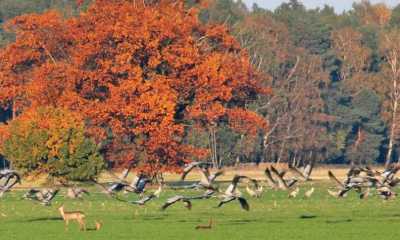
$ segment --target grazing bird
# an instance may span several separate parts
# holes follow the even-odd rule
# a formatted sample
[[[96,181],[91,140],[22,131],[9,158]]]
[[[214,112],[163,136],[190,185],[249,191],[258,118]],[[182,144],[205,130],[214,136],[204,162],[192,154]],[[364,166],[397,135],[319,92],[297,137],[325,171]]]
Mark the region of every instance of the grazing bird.
[[[49,206],[51,205],[51,202],[58,193],[59,191],[59,189],[48,189],[46,188],[41,190],[32,188],[24,195],[24,198],[32,200],[39,201],[42,205]]]
[[[296,198],[300,190],[299,187],[296,187],[294,190],[289,193],[288,197],[291,198]]]
[[[222,206],[227,203],[231,202],[235,200],[238,200],[242,209],[249,211],[250,207],[246,199],[242,197],[240,192],[237,190],[237,186],[240,180],[249,177],[245,176],[235,175],[233,178],[231,183],[223,194],[221,198],[222,198],[218,206],[217,205],[218,208]]]
[[[71,199],[82,198],[83,196],[83,194],[89,195],[89,194],[88,190],[87,190],[83,188],[73,187],[71,187],[67,189],[67,194],[66,196]]]
[[[198,225],[194,228],[198,230],[201,229],[211,229],[212,227],[212,219],[209,219],[209,223],[206,225]]]
[[[161,208],[161,210],[165,210],[170,206],[176,203],[181,201],[182,202],[186,205],[183,205],[189,210],[191,210],[192,206],[191,200],[186,197],[179,195],[172,197],[168,199],[167,200]]]
[[[304,197],[306,198],[310,198],[314,192],[314,187],[312,187],[312,188],[305,192]]]
[[[57,209],[59,210],[59,211],[65,223],[65,230],[69,229],[68,228],[69,222],[70,220],[74,220],[78,222],[81,232],[82,230],[84,231],[86,230],[85,219],[85,215],[83,212],[79,211],[66,212],[64,211],[64,207],[63,205]],[[96,223],[96,227],[97,229],[97,225]],[[100,226],[101,228],[101,225]]]
[[[312,160],[312,162],[308,164],[304,167],[299,169],[299,168],[296,167],[289,164],[289,170],[290,170],[295,174],[299,176],[299,177],[305,181],[309,181],[312,179],[310,178],[313,168],[314,163]]]
[[[263,190],[263,186],[259,185],[258,182],[258,181],[252,179],[251,182],[252,182],[254,186],[254,190],[251,188],[250,187],[248,183],[246,186],[246,190],[248,194],[252,197],[259,198],[262,196]]]
[[[333,191],[329,189],[327,189],[328,194],[336,198],[338,198],[341,191],[342,190],[337,191]],[[344,197],[347,195],[345,194],[342,196]]]

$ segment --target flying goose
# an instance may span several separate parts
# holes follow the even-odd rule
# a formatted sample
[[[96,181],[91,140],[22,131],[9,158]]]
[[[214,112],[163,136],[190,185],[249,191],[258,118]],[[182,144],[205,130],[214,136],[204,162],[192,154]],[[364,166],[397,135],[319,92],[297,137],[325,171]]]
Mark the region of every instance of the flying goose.
[[[278,189],[279,187],[278,183],[272,176],[270,169],[267,167],[264,172],[265,176],[266,174],[266,179],[269,186],[274,189]]]
[[[284,174],[285,172],[280,173],[279,171],[272,166],[271,167],[271,171],[274,175],[275,174],[278,184],[279,188],[284,190],[288,190],[298,181],[297,179],[293,179],[287,180],[283,179]]]
[[[130,187],[125,188],[126,192],[127,191],[133,191],[131,190],[132,188],[134,193],[140,194],[144,192],[145,190],[146,185],[150,182],[151,182],[145,174],[141,173],[136,177],[135,177],[129,186]]]
[[[59,189],[48,189],[50,188],[40,189],[42,190],[31,188],[23,197],[27,199],[38,201],[43,205],[47,206],[51,205],[51,201],[52,201],[59,191]]]
[[[182,201],[185,205],[185,207],[189,210],[191,210],[192,206],[191,200],[186,197],[179,195],[176,196],[172,197],[167,199],[167,200],[161,208],[161,210],[165,210],[170,206],[178,202]]]
[[[0,171],[0,180],[4,180],[0,185],[0,197],[2,197],[3,196],[5,192],[9,191],[12,187],[18,183],[21,184],[21,178],[19,174],[16,171],[8,169],[5,169]]]
[[[236,175],[233,178],[231,183],[221,197],[222,198],[220,202],[217,207],[219,208],[220,207],[227,203],[231,202],[235,200],[238,200],[243,210],[249,211],[250,207],[246,199],[242,197],[240,191],[238,191],[237,186],[240,180],[245,178],[250,179],[246,176]]]
[[[135,201],[131,201],[129,202],[133,204],[144,205],[149,201],[156,198],[159,198],[161,193],[163,189],[163,184],[160,184],[159,188],[153,193],[151,193],[151,194],[140,199]]]
[[[313,168],[314,162],[311,162],[304,167],[300,169],[290,164],[288,165],[289,169],[290,170],[295,174],[299,176],[299,177],[305,181],[309,181],[312,179],[310,178]]]
[[[195,162],[197,161],[187,164],[187,166],[183,169],[183,173],[181,177],[181,181],[185,180],[186,176],[195,168],[197,167],[201,169],[207,169],[212,166],[212,163],[204,162]]]
[[[220,170],[212,174],[210,172],[210,168],[212,165],[211,163],[203,162],[193,162],[189,164],[184,168],[183,173],[181,177],[181,181],[183,181],[190,172],[195,168],[199,168],[201,174],[201,178],[200,181],[189,185],[187,185],[176,187],[171,187],[174,189],[186,189],[203,188],[207,189],[216,190],[214,183],[217,177],[221,176],[224,172]]]
[[[67,194],[66,196],[71,199],[82,198],[83,196],[83,194],[89,195],[89,194],[88,190],[87,190],[83,188],[75,187],[71,187],[67,189]]]

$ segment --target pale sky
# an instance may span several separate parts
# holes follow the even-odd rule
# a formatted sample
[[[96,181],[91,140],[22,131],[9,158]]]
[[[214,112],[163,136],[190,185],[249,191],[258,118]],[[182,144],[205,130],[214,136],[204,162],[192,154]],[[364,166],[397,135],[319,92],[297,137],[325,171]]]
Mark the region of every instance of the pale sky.
[[[344,10],[348,10],[351,9],[353,2],[360,2],[356,0],[298,0],[301,2],[308,8],[311,8],[322,7],[326,4],[334,7],[336,11],[336,12],[340,13]],[[284,0],[242,0],[250,7],[255,3],[256,3],[261,7],[273,10],[274,9],[282,3],[288,1]],[[385,3],[390,6],[395,6],[398,4],[400,4],[400,0],[370,0],[371,3]]]

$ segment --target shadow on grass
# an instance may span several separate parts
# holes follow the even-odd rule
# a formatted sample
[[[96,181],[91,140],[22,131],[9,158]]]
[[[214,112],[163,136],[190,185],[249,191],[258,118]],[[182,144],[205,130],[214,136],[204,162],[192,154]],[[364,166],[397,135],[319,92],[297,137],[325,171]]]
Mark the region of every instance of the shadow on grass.
[[[222,224],[225,225],[236,225],[247,224],[252,223],[259,222],[262,220],[258,219],[243,219],[239,220],[229,220]]]
[[[343,219],[339,220],[327,220],[326,223],[328,224],[332,224],[343,223],[352,222],[352,219]]]
[[[303,219],[313,219],[318,217],[315,215],[302,215],[298,218]]]
[[[42,218],[36,218],[25,220],[25,222],[30,222],[45,221],[62,221],[64,220],[60,217],[44,217]]]

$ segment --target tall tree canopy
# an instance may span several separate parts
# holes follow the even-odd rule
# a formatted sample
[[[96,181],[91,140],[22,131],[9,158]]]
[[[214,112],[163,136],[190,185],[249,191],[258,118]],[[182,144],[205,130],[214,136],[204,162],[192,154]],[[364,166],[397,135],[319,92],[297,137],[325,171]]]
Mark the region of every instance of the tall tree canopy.
[[[65,108],[80,112],[86,120],[87,133],[105,146],[107,158],[119,164],[135,161],[146,170],[170,170],[193,157],[204,157],[206,152],[184,143],[184,137],[190,127],[205,129],[222,121],[241,133],[254,135],[260,127],[265,129],[266,123],[262,118],[245,108],[248,102],[256,99],[257,95],[269,92],[258,83],[258,77],[249,61],[248,55],[223,25],[202,24],[198,19],[199,8],[186,8],[181,1],[163,0],[150,2],[119,0],[114,1],[97,0],[78,16],[65,19],[57,12],[51,11],[40,14],[30,14],[17,17],[6,24],[6,30],[15,32],[16,40],[0,52],[0,86],[2,90],[1,103],[6,106],[12,104],[17,113],[45,105]]]

